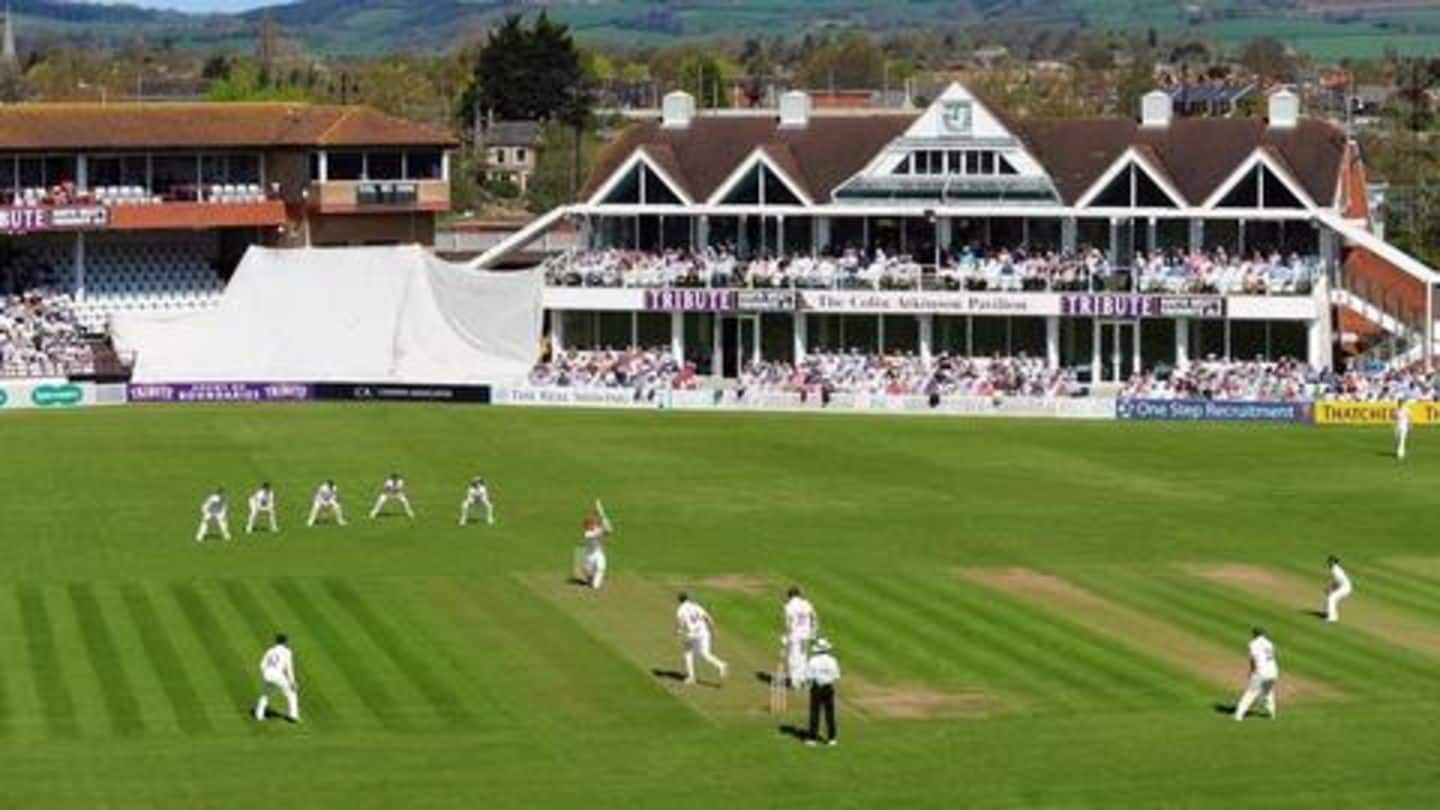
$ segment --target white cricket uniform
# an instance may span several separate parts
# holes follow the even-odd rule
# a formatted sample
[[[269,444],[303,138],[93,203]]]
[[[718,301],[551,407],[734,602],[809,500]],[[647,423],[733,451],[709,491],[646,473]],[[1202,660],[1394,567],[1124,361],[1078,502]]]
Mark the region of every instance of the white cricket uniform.
[[[400,503],[405,513],[409,518],[414,519],[414,514],[405,492],[405,484],[404,479],[398,476],[387,477],[383,483],[378,497],[370,514],[372,520],[377,517],[385,505],[392,499]]]
[[[1396,441],[1396,458],[1404,461],[1406,454],[1406,445],[1411,423],[1411,417],[1407,406],[1402,402],[1396,412],[1395,425],[1394,429]]]
[[[788,599],[784,607],[787,671],[792,688],[801,688],[807,681],[807,662],[809,645],[818,635],[819,624],[818,617],[812,605],[807,599],[798,596]]]
[[[289,718],[296,721],[300,719],[298,700],[298,688],[295,674],[293,652],[284,644],[275,644],[264,653],[260,665],[262,680],[261,693],[253,713],[257,720],[264,720],[268,706],[270,691],[279,691],[286,698]]]
[[[338,487],[327,483],[322,483],[317,490],[314,497],[307,525],[314,527],[322,511],[327,511],[333,515],[337,523],[342,526],[346,525],[341,505],[338,499]]]
[[[278,532],[275,505],[275,499],[273,490],[259,488],[249,498],[248,502],[249,512],[246,527],[246,533],[252,533],[259,516],[265,514],[268,518],[270,532]]]
[[[207,497],[201,506],[201,518],[195,539],[198,543],[204,540],[212,527],[227,541],[231,539],[228,528],[227,507],[224,497],[217,492]]]
[[[475,506],[484,507],[487,525],[493,525],[494,521],[493,506],[490,499],[486,485],[478,483],[473,483],[467,489],[466,496],[461,507],[460,526],[468,525],[471,508]]]
[[[586,530],[584,537],[585,542],[584,565],[584,571],[592,588],[599,589],[603,583],[607,565],[607,561],[603,546],[605,534],[603,527],[596,526]]]
[[[695,683],[694,658],[697,654],[717,669],[723,679],[728,666],[711,652],[711,618],[702,606],[692,601],[687,601],[680,604],[676,612],[677,627],[683,642],[685,674],[685,682]]]
[[[1264,636],[1257,636],[1250,641],[1248,647],[1251,670],[1247,687],[1236,707],[1234,717],[1237,721],[1243,719],[1256,699],[1263,699],[1265,709],[1273,720],[1277,715],[1276,690],[1279,674],[1275,648],[1272,642]]]
[[[1341,566],[1337,563],[1330,566],[1331,583],[1327,591],[1325,609],[1327,622],[1337,622],[1339,615],[1338,610],[1340,602],[1352,594],[1353,588],[1351,580]]]

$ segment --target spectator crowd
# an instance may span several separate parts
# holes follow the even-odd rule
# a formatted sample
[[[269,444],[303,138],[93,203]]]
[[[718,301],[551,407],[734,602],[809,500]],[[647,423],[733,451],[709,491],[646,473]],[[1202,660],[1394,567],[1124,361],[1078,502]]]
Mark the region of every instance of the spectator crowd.
[[[1320,400],[1367,401],[1434,401],[1438,400],[1436,376],[1423,371],[1395,370],[1379,365],[1353,364],[1342,372],[1311,368],[1293,359],[1286,358],[1276,361],[1228,361],[1209,359],[1190,363],[1184,370],[1147,371],[1134,374],[1120,392],[1121,398],[1307,402]]]
[[[675,249],[660,252],[602,249],[554,256],[545,263],[546,281],[554,286],[759,288],[990,291],[1011,292],[1070,291],[1138,292],[1156,294],[1307,294],[1321,266],[1317,258],[1257,252],[1247,258],[1229,255],[1222,247],[1208,251],[1159,251],[1135,254],[1130,267],[1117,267],[1099,249],[1087,248],[1072,252],[999,248],[985,251],[967,247],[942,255],[932,269],[907,256],[847,249],[822,255],[762,256],[742,260],[731,249],[720,247],[694,251]]]
[[[37,289],[32,291],[0,297],[0,377],[32,377],[61,376],[92,371],[94,361],[91,346],[85,339],[71,299],[68,295]]]

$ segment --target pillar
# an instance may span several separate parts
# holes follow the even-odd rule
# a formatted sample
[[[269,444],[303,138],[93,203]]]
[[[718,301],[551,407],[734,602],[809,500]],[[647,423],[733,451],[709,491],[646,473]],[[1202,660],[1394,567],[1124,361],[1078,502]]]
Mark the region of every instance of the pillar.
[[[685,355],[684,334],[684,312],[677,311],[670,313],[671,327],[671,353],[677,361],[683,364]]]
[[[717,315],[712,318],[712,350],[711,375],[718,377],[723,376],[723,361],[722,318]]]
[[[1204,240],[1204,220],[1199,218],[1192,218],[1189,222],[1189,229],[1188,238],[1190,250],[1195,251],[1203,250]]]
[[[565,345],[564,322],[565,310],[554,309],[550,311],[551,319],[551,340],[552,356],[564,351]]]
[[[1177,369],[1182,371],[1188,368],[1189,362],[1189,340],[1190,318],[1175,318],[1176,347],[1175,364]]]
[[[813,219],[814,225],[812,229],[812,253],[818,255],[829,247],[831,240],[831,234],[832,218],[828,216],[818,216]]]
[[[696,251],[702,251],[709,247],[709,220],[708,215],[701,214],[696,221],[696,231],[695,242],[693,246]]]
[[[785,232],[784,228],[785,222],[783,215],[777,215],[776,220],[777,224],[776,243],[772,254],[778,257],[783,257],[785,254]]]
[[[1147,221],[1146,246],[1146,251],[1147,255],[1151,255],[1156,251],[1158,242],[1158,226],[1156,217],[1150,217]]]
[[[1321,310],[1309,323],[1307,329],[1307,362],[1311,367],[1328,369],[1332,366],[1333,356],[1327,331],[1328,321],[1328,312]],[[1425,330],[1426,350],[1424,357],[1427,369],[1433,361],[1432,325],[1428,323]]]
[[[737,231],[736,250],[739,256],[744,257],[749,257],[748,222],[748,215],[741,214],[737,219]]]
[[[932,354],[934,316],[930,314],[917,315],[918,329],[919,353],[922,363],[928,364],[931,360]]]
[[[1100,319],[1092,319],[1092,349],[1091,368],[1092,384],[1101,382],[1102,369],[1101,344],[1101,337],[1102,325]]]
[[[82,153],[77,156],[76,161],[76,171],[75,182],[77,190],[85,191],[89,189],[88,174],[88,164],[87,155]],[[197,162],[200,160],[197,154]]]
[[[1046,355],[1047,369],[1058,369],[1060,365],[1060,319],[1058,315],[1051,315],[1046,317]]]
[[[86,295],[85,262],[85,248],[86,244],[85,233],[81,231],[76,233],[76,238],[74,250],[74,271],[75,297],[78,302],[84,302]]]
[[[807,327],[808,321],[805,313],[796,310],[793,314],[793,362],[797,364],[802,363],[805,358],[808,339]]]
[[[1078,221],[1073,217],[1066,217],[1061,219],[1061,249],[1063,253],[1073,253],[1076,249],[1078,237]]]

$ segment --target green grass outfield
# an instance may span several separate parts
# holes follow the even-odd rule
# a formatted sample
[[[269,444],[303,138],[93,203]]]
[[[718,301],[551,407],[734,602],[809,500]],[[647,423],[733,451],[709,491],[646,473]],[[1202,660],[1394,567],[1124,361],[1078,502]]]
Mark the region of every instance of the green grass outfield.
[[[1417,430],[1404,467],[1389,458],[1389,431],[1252,426],[556,411],[361,405],[161,407],[5,415],[0,421],[0,808],[949,807],[1434,808],[1440,781],[1440,546],[1435,530],[1440,434]],[[840,748],[808,750],[777,729],[800,716],[770,717],[758,672],[773,665],[781,590],[793,581],[809,589],[844,668]],[[673,591],[688,586],[717,618],[716,651],[736,665],[729,683],[684,690],[652,673],[679,665],[671,631]],[[200,546],[192,541],[199,502],[215,482],[227,485],[238,539],[244,498],[262,476],[278,486],[283,534]],[[1235,724],[1219,711],[1242,687],[1245,642],[1253,622],[1269,626],[1283,664],[1281,719]],[[277,628],[293,636],[306,724],[250,720],[261,650]],[[601,494],[620,528],[610,554],[612,583],[599,595],[564,584],[583,509]],[[1339,627],[1313,618],[1328,552],[1345,555],[1358,588]],[[377,483],[393,467],[407,474],[419,521],[363,519]],[[500,525],[461,530],[453,523],[467,475],[491,478]],[[301,524],[314,484],[325,476],[339,481],[351,527],[306,529]]]

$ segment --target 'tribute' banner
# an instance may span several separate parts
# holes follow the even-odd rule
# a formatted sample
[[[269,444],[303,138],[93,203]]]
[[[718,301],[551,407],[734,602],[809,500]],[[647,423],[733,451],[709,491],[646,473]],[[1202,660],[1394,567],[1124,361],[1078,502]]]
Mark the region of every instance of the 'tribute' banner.
[[[1122,399],[1116,402],[1116,418],[1123,420],[1154,421],[1252,421],[1298,423],[1310,423],[1312,419],[1312,407],[1309,403],[1293,402],[1251,402],[1229,401]]]

